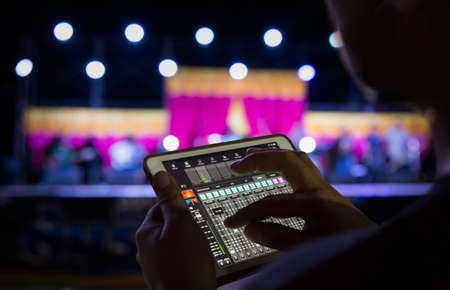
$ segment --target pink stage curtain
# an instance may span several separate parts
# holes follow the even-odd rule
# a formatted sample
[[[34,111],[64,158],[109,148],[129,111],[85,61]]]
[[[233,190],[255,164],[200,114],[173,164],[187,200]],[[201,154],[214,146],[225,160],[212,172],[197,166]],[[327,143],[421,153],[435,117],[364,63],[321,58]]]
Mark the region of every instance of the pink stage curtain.
[[[62,137],[62,142],[71,148],[77,150],[85,146],[89,141],[89,137],[87,136],[86,136],[75,134],[71,135],[67,135]]]
[[[366,154],[369,147],[369,144],[366,136],[361,136],[363,137],[356,137],[352,138],[352,142],[353,150],[352,149],[353,154],[357,159],[360,162],[364,162],[364,160],[363,160]]]
[[[170,133],[178,137],[180,141],[180,148],[184,148],[204,144],[208,135],[215,133],[223,135],[228,134],[239,134],[253,136],[257,136],[275,133],[283,133],[290,136],[293,128],[301,122],[305,108],[307,96],[307,85],[299,80],[295,70],[269,70],[253,69],[245,79],[235,80],[231,78],[226,68],[209,68],[181,67],[175,77],[166,79],[166,100],[171,115],[170,124]],[[226,122],[229,116],[233,118],[229,129]],[[247,124],[242,124],[242,128],[238,127],[241,120]],[[229,112],[232,103],[234,111]]]
[[[137,142],[146,150],[147,154],[153,154],[157,151],[158,147],[161,137],[159,136],[142,136],[136,138]]]
[[[198,138],[205,140],[208,135],[215,133],[224,135],[227,134],[227,117],[230,104],[232,99],[224,97],[201,97],[179,96],[168,98],[168,106],[171,114],[170,121],[170,133],[178,137],[180,141],[180,148],[185,148],[192,147]],[[266,99],[248,97],[243,99],[244,108],[250,129],[250,136],[258,136],[279,133],[291,135],[294,124],[302,119],[305,110],[306,100],[300,100]]]
[[[119,141],[123,140],[127,137],[109,136],[104,136],[100,137],[94,137],[93,139],[93,143],[98,152],[102,158],[102,162],[104,167],[110,167],[111,165],[111,158],[109,152],[110,147],[115,143]]]
[[[27,136],[27,142],[30,149],[32,153],[32,163],[35,168],[40,168],[43,164],[45,160],[46,156],[46,150],[52,143],[55,139],[54,135],[47,133],[40,133],[36,132]]]
[[[243,99],[243,102],[250,129],[250,136],[257,136],[280,133],[290,135],[295,132],[291,132],[295,123],[302,120],[306,105],[306,100],[290,99],[292,100],[247,97]]]
[[[175,135],[180,141],[180,149],[192,147],[196,138],[205,138],[210,134],[215,133],[222,134],[226,134],[227,130],[227,125],[226,121],[231,98],[211,97],[172,96],[168,98],[168,105],[170,112],[170,134]]]

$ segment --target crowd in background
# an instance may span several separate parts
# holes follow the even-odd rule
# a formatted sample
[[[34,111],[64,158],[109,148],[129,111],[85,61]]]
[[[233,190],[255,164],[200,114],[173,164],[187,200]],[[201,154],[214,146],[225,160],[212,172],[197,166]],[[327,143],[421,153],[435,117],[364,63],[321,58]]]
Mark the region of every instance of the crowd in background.
[[[428,182],[432,180],[434,176],[434,169],[435,165],[433,149],[430,144],[426,144],[426,148],[420,148],[425,146],[417,136],[411,135],[401,124],[396,124],[383,133],[380,132],[375,126],[365,140],[358,140],[357,143],[345,129],[338,139],[330,145],[320,146],[310,155],[315,163],[330,183],[348,183],[355,182],[378,183],[387,183]],[[360,146],[361,141],[364,141],[364,148],[355,148]]]
[[[76,150],[67,144],[60,138],[56,138],[46,151],[46,157],[41,169],[35,169],[34,173],[36,182],[43,184],[140,184],[145,183],[145,176],[142,167],[142,161],[147,154],[146,150],[137,142],[131,137],[116,142],[109,148],[110,166],[105,166],[101,156],[91,140],[84,146]]]
[[[347,131],[343,128],[340,137],[329,142],[317,142],[317,146],[310,156],[329,182],[336,183],[344,183],[365,182],[369,183],[398,182],[429,182],[433,177],[434,162],[431,145],[425,152],[417,137],[411,134],[399,123],[382,133],[374,126],[369,135],[365,137],[363,149],[355,147],[360,147],[361,140],[357,140]],[[77,150],[73,149],[60,138],[56,138],[46,151],[46,159],[41,169],[35,170],[35,182],[42,184],[144,184],[146,180],[142,167],[142,161],[146,154],[150,154],[158,152],[148,152],[132,136],[114,143],[109,149],[110,166],[105,166],[100,155],[92,141]],[[227,135],[222,139],[229,139]],[[238,136],[232,136],[235,140]]]

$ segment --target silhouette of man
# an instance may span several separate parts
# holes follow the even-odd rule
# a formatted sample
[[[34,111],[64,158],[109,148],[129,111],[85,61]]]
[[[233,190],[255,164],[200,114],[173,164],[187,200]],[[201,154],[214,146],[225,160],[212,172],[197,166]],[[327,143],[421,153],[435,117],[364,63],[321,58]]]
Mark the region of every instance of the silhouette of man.
[[[330,17],[337,30],[341,32],[345,45],[342,53],[350,73],[358,77],[367,85],[377,90],[382,101],[409,103],[423,110],[429,110],[437,159],[437,179],[429,194],[391,220],[378,226],[328,184],[306,154],[299,152],[250,150],[245,158],[233,166],[233,170],[243,174],[257,169],[265,171],[280,171],[293,187],[295,193],[265,198],[242,209],[225,221],[226,227],[245,227],[245,235],[255,242],[285,251],[284,255],[234,287],[248,289],[379,289],[388,287],[406,289],[450,289],[449,245],[450,209],[450,111],[447,83],[449,59],[447,40],[449,1],[404,0],[326,0]],[[216,285],[215,272],[207,241],[192,219],[179,192],[179,188],[171,176],[160,171],[152,179],[152,184],[159,199],[158,204],[150,210],[136,235],[138,250],[137,258],[148,286],[154,289],[214,289]],[[299,216],[306,220],[305,230],[301,231],[262,221],[270,216],[281,217]]]

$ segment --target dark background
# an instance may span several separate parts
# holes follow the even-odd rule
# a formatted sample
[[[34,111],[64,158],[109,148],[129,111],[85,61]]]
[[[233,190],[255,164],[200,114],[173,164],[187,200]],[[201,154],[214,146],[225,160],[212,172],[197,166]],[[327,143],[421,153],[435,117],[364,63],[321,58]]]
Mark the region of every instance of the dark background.
[[[2,136],[7,136],[7,141],[0,144],[2,153],[11,153],[15,98],[18,79],[14,71],[14,66],[20,58],[29,57],[34,63],[30,101],[31,105],[56,106],[89,106],[89,78],[85,75],[84,67],[89,60],[97,58],[103,61],[106,67],[104,99],[103,104],[107,107],[162,107],[162,79],[157,70],[158,63],[165,57],[172,57],[181,65],[227,67],[237,61],[245,62],[249,68],[281,68],[296,69],[301,65],[307,63],[314,65],[318,74],[310,84],[310,109],[324,109],[361,110],[369,105],[356,89],[340,63],[336,50],[329,45],[328,38],[333,30],[329,23],[323,1],[297,1],[289,6],[279,4],[242,6],[232,2],[219,8],[192,3],[170,2],[164,8],[149,1],[110,1],[106,2],[44,1],[38,4],[28,1],[16,3],[14,7],[2,7],[1,24],[3,29],[1,79],[1,96]],[[134,45],[126,40],[123,33],[125,26],[133,21],[144,26],[145,34],[144,40]],[[74,26],[74,35],[68,42],[62,43],[55,39],[52,32],[54,25],[61,21],[67,21]],[[193,40],[196,29],[204,25],[212,28],[215,33],[214,43],[207,47],[201,47]],[[268,48],[262,41],[263,32],[272,27],[280,29],[283,34],[283,42],[278,48]],[[103,55],[96,54],[93,40],[103,38],[105,45]],[[32,40],[27,51],[25,38]]]
[[[0,10],[1,44],[0,87],[0,118],[1,124],[0,161],[13,154],[13,135],[17,89],[20,81],[14,70],[16,63],[25,56],[35,63],[31,77],[30,104],[41,106],[89,106],[90,79],[85,75],[84,68],[87,62],[96,57],[106,65],[104,107],[159,108],[163,106],[163,80],[157,71],[158,62],[167,57],[175,59],[179,65],[227,67],[238,60],[246,63],[249,68],[277,68],[296,69],[303,64],[313,64],[317,71],[316,79],[309,83],[309,110],[376,111],[404,110],[390,106],[369,104],[358,91],[341,64],[336,51],[328,44],[328,37],[333,30],[330,26],[322,0],[299,0],[288,6],[281,2],[259,3],[243,7],[241,3],[229,2],[218,9],[211,4],[205,6],[192,2],[180,2],[166,1],[164,8],[151,1],[117,1],[87,2],[62,0],[58,1],[16,1],[13,6],[2,3]],[[6,198],[0,200],[0,223],[6,238],[2,239],[0,255],[3,269],[59,270],[88,274],[134,272],[140,277],[135,259],[134,232],[154,199],[83,199],[40,197],[36,198]],[[414,201],[417,197],[356,199],[352,201],[376,222],[382,222],[397,213],[408,204]],[[51,255],[45,256],[42,265],[28,264],[19,259],[21,251],[29,251],[39,256],[39,244],[48,243],[52,248]],[[53,26],[61,21],[68,21],[74,26],[74,35],[67,43],[60,43],[53,37]],[[124,38],[123,30],[131,22],[141,23],[146,33],[143,41],[133,45]],[[201,47],[194,41],[194,33],[200,26],[209,26],[215,31],[215,39],[210,47]],[[274,48],[265,47],[262,39],[264,32],[273,27],[280,29],[284,38],[281,46]],[[46,285],[79,285],[78,278],[71,282],[50,274],[43,277]],[[96,54],[93,41],[96,37],[105,40],[104,55]],[[97,226],[102,231],[95,243],[84,243],[85,236],[91,236]],[[20,276],[7,280],[16,283],[32,283],[30,278]],[[111,248],[111,242],[125,244],[125,251],[119,252]],[[25,39],[31,40],[28,52],[23,48],[27,45]]]

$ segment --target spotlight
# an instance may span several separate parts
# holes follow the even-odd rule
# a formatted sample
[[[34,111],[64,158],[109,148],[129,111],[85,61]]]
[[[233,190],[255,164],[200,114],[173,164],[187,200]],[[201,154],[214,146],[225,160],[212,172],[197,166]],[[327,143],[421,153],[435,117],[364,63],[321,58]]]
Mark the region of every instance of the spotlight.
[[[205,46],[210,44],[213,41],[214,37],[214,33],[210,28],[206,27],[202,27],[196,31],[195,36],[196,41],[201,45]]]
[[[102,62],[95,60],[93,61],[91,61],[86,65],[85,70],[87,75],[92,79],[99,79],[103,77],[105,73],[105,67]]]
[[[141,41],[144,36],[144,30],[142,26],[138,24],[134,23],[133,24],[129,24],[125,29],[125,30],[124,34],[128,41],[135,43]]]
[[[300,80],[307,82],[308,82],[315,78],[316,72],[313,66],[309,65],[304,65],[299,68],[297,73]]]
[[[169,136],[164,137],[163,142],[163,148],[167,151],[173,151],[178,149],[180,144],[180,142],[178,138],[176,136],[172,135],[167,135]]]
[[[66,22],[63,22],[59,23],[55,26],[53,31],[55,38],[59,40],[60,41],[66,41],[70,39],[72,37],[73,33],[73,29],[72,25]]]
[[[115,165],[119,167],[123,166],[125,164],[129,164],[133,162],[133,158],[135,154],[134,148],[127,142],[121,141],[114,143],[110,148],[110,154],[113,160],[113,165]]]
[[[367,175],[368,173],[368,169],[365,165],[359,164],[355,164],[351,166],[349,171],[351,176],[354,177],[358,178],[359,177],[363,177]]]
[[[211,134],[210,134],[207,139],[208,139],[208,144],[214,144],[222,142],[222,135],[215,133]]]
[[[344,45],[340,31],[338,31],[331,33],[331,35],[329,37],[329,44],[334,48],[340,48],[344,46]]]
[[[158,68],[161,75],[167,78],[170,77],[174,76],[177,72],[178,68],[177,64],[174,60],[170,59],[166,59],[161,61]]]
[[[279,30],[275,29],[270,29],[266,31],[263,38],[266,45],[270,47],[275,47],[279,45],[282,41],[283,38],[281,33]]]
[[[26,58],[21,60],[16,64],[15,69],[16,74],[20,77],[24,77],[28,76],[31,72],[33,68],[33,64],[31,60]]]
[[[314,138],[307,136],[300,139],[302,140],[299,141],[299,145],[298,145],[300,150],[306,153],[312,153],[316,148],[316,142]]]
[[[229,71],[230,76],[234,79],[236,80],[240,80],[244,79],[247,75],[248,73],[248,69],[246,65],[242,63],[234,63],[234,64],[230,66]]]

